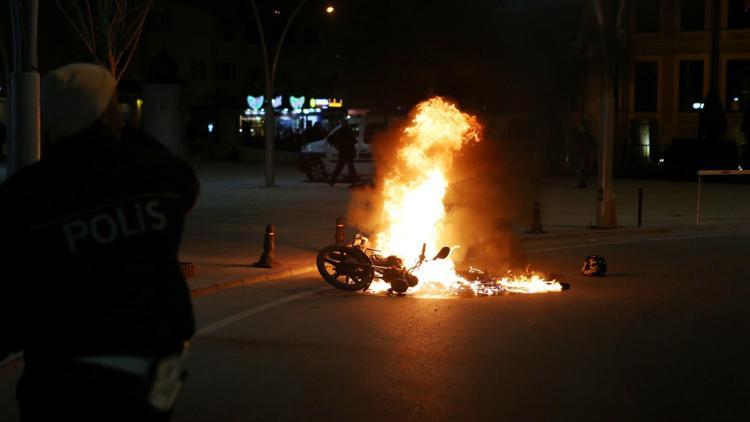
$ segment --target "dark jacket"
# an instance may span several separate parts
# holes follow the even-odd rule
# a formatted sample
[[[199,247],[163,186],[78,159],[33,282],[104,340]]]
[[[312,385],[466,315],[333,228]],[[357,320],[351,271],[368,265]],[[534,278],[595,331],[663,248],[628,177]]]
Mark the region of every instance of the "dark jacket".
[[[0,186],[0,359],[9,353],[22,349],[26,360],[52,360],[83,355],[128,354],[150,357],[166,356],[180,350],[182,343],[194,334],[195,326],[189,291],[179,269],[177,254],[185,217],[196,201],[199,185],[192,169],[160,144],[143,133],[128,131],[119,143],[100,129],[70,137],[49,148],[49,153],[38,162],[16,173]]]
[[[356,143],[357,141],[354,133],[350,126],[346,125],[341,127],[335,132],[332,134],[333,140],[333,146],[337,148],[339,155],[343,159],[351,159],[355,157],[356,153]]]

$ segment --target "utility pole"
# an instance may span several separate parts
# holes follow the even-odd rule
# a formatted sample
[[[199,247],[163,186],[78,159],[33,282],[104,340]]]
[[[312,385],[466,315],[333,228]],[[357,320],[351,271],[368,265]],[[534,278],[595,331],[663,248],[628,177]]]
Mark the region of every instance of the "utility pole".
[[[283,29],[276,47],[272,62],[269,60],[268,47],[263,28],[261,18],[255,0],[250,0],[256,20],[260,38],[263,57],[264,61],[265,79],[265,104],[264,109],[265,113],[264,118],[265,152],[265,173],[266,187],[273,187],[275,183],[274,160],[274,143],[275,121],[273,102],[275,76],[280,52],[286,35],[293,20],[307,0],[301,0],[289,17]]]
[[[710,60],[711,58],[710,77],[710,91],[718,93],[719,69],[719,57],[720,35],[721,15],[720,17],[721,4],[720,0],[713,0],[712,15],[712,34],[711,53]]]
[[[37,161],[40,156],[40,136],[41,132],[40,111],[40,80],[38,71],[37,44],[38,0],[28,0],[21,6],[22,0],[9,0],[12,31],[12,67],[9,96],[8,176],[20,169]]]
[[[626,8],[626,0],[619,0],[615,22],[612,22],[612,14],[609,9],[604,7],[601,0],[593,0],[595,12],[600,34],[602,77],[601,96],[600,100],[601,108],[600,132],[601,136],[598,145],[598,185],[596,210],[595,228],[618,228],[613,183],[614,122],[615,105],[614,100],[614,84],[618,82],[612,77],[613,55],[612,49],[617,41]]]

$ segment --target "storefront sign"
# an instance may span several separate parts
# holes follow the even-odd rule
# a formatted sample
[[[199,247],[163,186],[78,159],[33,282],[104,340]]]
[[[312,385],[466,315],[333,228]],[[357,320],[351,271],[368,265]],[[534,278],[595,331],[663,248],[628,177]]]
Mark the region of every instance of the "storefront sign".
[[[296,109],[300,109],[304,106],[305,97],[303,96],[298,97],[292,96],[289,97],[289,102],[292,108],[296,110]]]
[[[310,107],[315,108],[317,107],[326,108],[328,107],[328,99],[326,98],[311,98],[309,102]]]
[[[322,109],[335,108],[339,108],[343,107],[343,99],[331,98],[310,98],[308,102],[310,113],[314,112],[318,112]],[[247,103],[252,114],[262,111],[265,99],[265,96],[257,96],[247,95]],[[305,108],[306,96],[289,96],[289,104],[293,112],[299,113]],[[279,95],[271,99],[271,104],[274,109],[279,109],[284,103],[284,97]],[[250,111],[244,114],[251,115]]]
[[[247,96],[247,103],[250,108],[257,111],[258,110],[263,106],[264,100],[264,96]]]

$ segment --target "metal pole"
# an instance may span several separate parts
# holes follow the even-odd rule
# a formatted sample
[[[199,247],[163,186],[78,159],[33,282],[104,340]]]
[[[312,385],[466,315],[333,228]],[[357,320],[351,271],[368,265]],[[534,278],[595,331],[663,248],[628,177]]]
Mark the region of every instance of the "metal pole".
[[[697,202],[696,223],[697,225],[700,224],[700,211],[701,191],[701,177],[699,174],[698,179],[698,183]]]
[[[20,169],[33,163],[40,158],[40,136],[41,132],[40,111],[40,82],[37,67],[37,32],[38,0],[28,0],[23,9],[26,15],[22,17],[20,0],[9,0],[12,24],[13,70],[11,74],[11,85],[9,107],[9,126],[11,135],[8,141],[8,176]]]
[[[275,80],[275,75],[281,48],[291,23],[307,0],[302,0],[293,11],[287,21],[278,41],[272,63],[269,61],[268,46],[266,42],[261,19],[255,0],[251,0],[251,4],[255,17],[261,42],[261,47],[264,60],[264,66],[266,78],[265,112],[264,121],[265,151],[265,171],[266,187],[273,187],[275,183],[274,160],[274,151],[275,147],[274,142],[275,118],[272,103]]]
[[[267,103],[264,107],[265,114],[264,119],[265,155],[265,173],[266,187],[270,187],[274,186],[273,151],[273,135],[269,129],[273,127],[273,109],[270,105],[272,92],[273,91],[271,70],[268,55],[268,51],[262,22],[255,0],[251,0],[251,4],[255,17],[261,43],[261,48],[263,59],[265,78],[265,99]]]
[[[274,154],[275,150],[275,116],[272,101],[274,93],[275,77],[279,56],[287,33],[292,22],[302,7],[306,2],[306,0],[301,0],[288,19],[278,41],[272,64],[270,67],[270,75],[266,79],[266,90],[265,125],[264,129],[265,133],[265,143],[266,149],[265,153],[266,169],[266,186],[271,187],[275,186]]]
[[[603,83],[604,83],[602,99],[601,138],[599,146],[599,183],[596,222],[596,226],[600,228],[612,228],[617,227],[617,220],[615,200],[613,185],[613,168],[614,104],[612,84],[610,70],[604,69]],[[605,61],[604,66],[609,66]]]
[[[595,228],[617,228],[617,221],[615,201],[612,179],[613,179],[613,168],[614,114],[614,82],[611,71],[612,64],[610,46],[610,37],[611,25],[601,0],[595,0],[594,5],[600,33],[601,43],[602,64],[601,95],[600,99],[601,105],[601,134],[598,151],[598,160],[599,186],[597,200]]]
[[[710,60],[711,60],[710,75],[710,91],[718,93],[719,77],[719,48],[720,44],[721,4],[721,0],[714,0],[713,3],[712,28],[712,36]]]
[[[638,209],[637,226],[640,228],[642,225],[642,207],[643,193],[643,189],[639,187],[638,192]]]

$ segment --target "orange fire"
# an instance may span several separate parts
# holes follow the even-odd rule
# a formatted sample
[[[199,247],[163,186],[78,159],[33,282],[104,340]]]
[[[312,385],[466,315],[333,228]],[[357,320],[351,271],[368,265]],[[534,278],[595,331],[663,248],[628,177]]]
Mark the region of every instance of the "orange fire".
[[[454,263],[449,255],[448,259],[428,261],[444,245],[446,213],[443,201],[449,185],[454,182],[451,170],[455,156],[466,144],[480,142],[481,128],[475,117],[462,112],[454,105],[439,97],[434,97],[417,105],[415,115],[409,126],[402,133],[396,158],[397,162],[382,180],[383,215],[380,220],[387,224],[375,235],[375,248],[385,255],[395,255],[403,258],[405,265],[410,266],[418,262],[422,246],[426,244],[427,261],[413,273],[421,280],[409,293],[436,295],[445,295],[461,290],[486,295],[491,295],[506,292],[529,292],[558,291],[562,288],[560,284],[546,281],[535,275],[495,279],[490,284],[471,281],[457,274]],[[369,290],[376,292],[388,290],[389,284],[375,282]],[[447,245],[455,248],[461,245]]]

